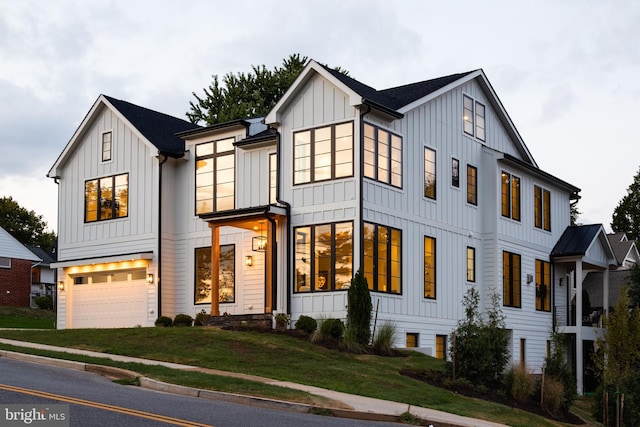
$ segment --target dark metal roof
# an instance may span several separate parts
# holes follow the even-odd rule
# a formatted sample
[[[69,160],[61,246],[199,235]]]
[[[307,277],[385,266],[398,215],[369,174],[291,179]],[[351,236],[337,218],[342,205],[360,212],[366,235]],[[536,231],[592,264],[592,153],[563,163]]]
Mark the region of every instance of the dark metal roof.
[[[602,228],[602,224],[589,225],[573,226],[567,227],[551,252],[551,258],[570,256],[582,256],[586,254],[586,252],[598,233]]]
[[[184,153],[184,141],[180,138],[176,136],[177,133],[200,128],[200,126],[178,118],[142,107],[104,95],[105,98],[134,126],[162,153],[174,157],[181,157]]]

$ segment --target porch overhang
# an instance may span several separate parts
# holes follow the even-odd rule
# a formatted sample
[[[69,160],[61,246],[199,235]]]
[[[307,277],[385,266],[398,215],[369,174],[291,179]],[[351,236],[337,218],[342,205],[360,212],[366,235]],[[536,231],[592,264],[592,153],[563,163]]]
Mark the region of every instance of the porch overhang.
[[[286,208],[278,205],[266,205],[256,207],[236,209],[232,210],[201,215],[200,218],[211,225],[223,226],[228,225],[244,228],[250,228],[248,223],[266,217],[286,217]]]

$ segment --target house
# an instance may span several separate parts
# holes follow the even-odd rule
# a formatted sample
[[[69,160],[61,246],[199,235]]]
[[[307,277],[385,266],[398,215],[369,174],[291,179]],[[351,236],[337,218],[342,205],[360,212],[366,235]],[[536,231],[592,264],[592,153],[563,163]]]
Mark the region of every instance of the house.
[[[52,252],[46,251],[40,247],[28,246],[27,248],[43,261],[32,268],[31,293],[31,307],[35,308],[38,307],[35,301],[38,297],[50,296],[54,303],[54,308],[57,295],[57,269],[50,267],[56,260],[55,247]]]
[[[274,313],[288,313],[294,322],[301,315],[345,319],[348,286],[355,271],[361,267],[370,287],[378,322],[394,322],[399,333],[396,346],[414,348],[437,357],[447,357],[450,334],[464,314],[461,302],[470,287],[479,288],[483,310],[497,294],[507,321],[512,359],[539,373],[548,349],[556,312],[568,309],[564,293],[570,278],[581,277],[582,259],[599,268],[608,267],[611,249],[597,228],[585,253],[568,255],[571,204],[578,199],[580,189],[540,169],[482,69],[383,90],[376,89],[311,60],[274,108],[264,118],[244,119],[202,127],[101,94],[47,174],[58,184],[59,212],[58,278],[59,282],[58,328],[152,326],[157,316],[205,311],[215,316],[247,316],[253,319],[271,319]]]
[[[6,306],[29,307],[30,303],[32,268],[42,260],[30,251],[9,233],[4,228],[0,227],[0,306]]]

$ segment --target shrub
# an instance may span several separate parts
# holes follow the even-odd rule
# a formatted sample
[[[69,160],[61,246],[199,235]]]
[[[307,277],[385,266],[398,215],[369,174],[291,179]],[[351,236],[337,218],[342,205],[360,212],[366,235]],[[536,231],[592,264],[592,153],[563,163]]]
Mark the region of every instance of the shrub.
[[[351,332],[351,336],[362,345],[368,345],[371,337],[371,319],[372,305],[370,293],[368,287],[367,280],[359,269],[352,280],[347,293],[348,304],[347,311],[348,318],[347,327]]]
[[[210,316],[203,308],[198,314],[197,312],[194,322],[194,326],[205,326],[209,323]]]
[[[523,367],[519,366],[517,367],[512,367],[507,373],[505,377],[505,383],[508,392],[515,401],[519,403],[525,403],[532,397],[535,391],[536,382],[532,374]]]
[[[285,313],[276,313],[274,316],[275,321],[277,330],[282,331],[288,329],[288,327],[290,323],[290,315]]]
[[[339,319],[330,318],[323,321],[320,327],[320,331],[321,335],[325,338],[330,338],[340,342],[344,334],[345,324]]]
[[[313,333],[317,328],[317,322],[314,318],[305,315],[301,315],[296,322],[294,326],[296,330],[300,330],[305,332],[309,334]]]
[[[188,327],[192,326],[193,322],[193,318],[189,315],[185,314],[177,314],[174,319],[173,323],[174,327],[184,327],[188,326]]]
[[[558,414],[562,407],[565,391],[564,385],[562,381],[552,376],[546,376],[544,379],[544,383],[542,389],[542,408],[553,414]]]
[[[565,360],[563,351],[567,337],[563,334],[553,331],[551,335],[552,341],[552,350],[550,354],[545,360],[544,368],[545,382],[551,377],[560,381],[563,385],[563,394],[560,405],[563,410],[568,411],[571,407],[577,395],[577,390],[576,381],[571,369]]]
[[[46,296],[42,296],[35,299],[36,304],[40,309],[51,310],[53,309],[53,300],[52,296],[48,295]]]
[[[386,322],[381,325],[376,334],[373,341],[373,346],[376,351],[381,354],[390,354],[392,350],[393,346],[397,333],[397,328],[395,324],[391,322]]]
[[[155,324],[156,327],[172,327],[173,325],[173,320],[169,317],[165,316],[161,316],[156,319]]]

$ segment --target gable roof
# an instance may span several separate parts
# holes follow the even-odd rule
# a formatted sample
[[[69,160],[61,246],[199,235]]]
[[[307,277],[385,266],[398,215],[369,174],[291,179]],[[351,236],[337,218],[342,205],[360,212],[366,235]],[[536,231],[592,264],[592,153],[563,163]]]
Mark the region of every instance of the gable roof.
[[[27,248],[35,255],[41,259],[42,261],[41,265],[46,266],[48,266],[56,261],[56,257],[55,254],[50,253],[46,251],[39,247],[33,246],[28,246]]]
[[[554,247],[551,253],[551,257],[584,256],[602,227],[602,224],[593,224],[591,225],[571,226],[566,228],[562,235]]]
[[[619,232],[620,233],[608,234],[607,233],[607,237],[612,248],[614,252],[618,265],[622,265],[627,257],[631,257],[633,259],[638,259],[638,252],[635,240],[627,240],[625,233]]]
[[[8,232],[4,228],[0,227],[0,257],[15,259],[22,259],[36,262],[42,260],[28,249]]]
[[[184,141],[176,136],[177,133],[199,128],[200,126],[178,118],[104,95],[100,95],[91,108],[47,174],[48,177],[55,178],[59,176],[58,171],[80,140],[85,130],[98,114],[105,108],[111,109],[122,121],[126,123],[139,138],[148,145],[157,149],[158,153],[177,158],[184,156]]]

